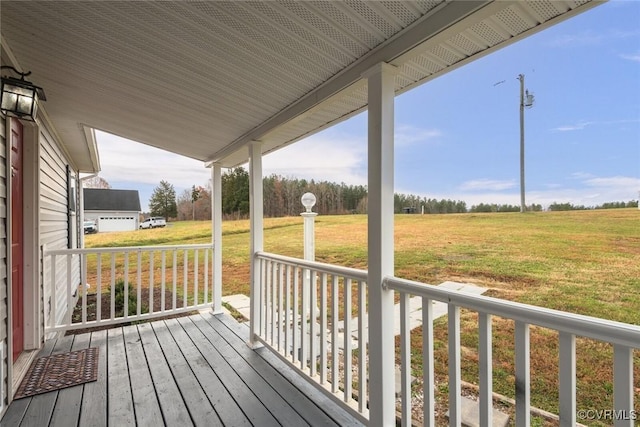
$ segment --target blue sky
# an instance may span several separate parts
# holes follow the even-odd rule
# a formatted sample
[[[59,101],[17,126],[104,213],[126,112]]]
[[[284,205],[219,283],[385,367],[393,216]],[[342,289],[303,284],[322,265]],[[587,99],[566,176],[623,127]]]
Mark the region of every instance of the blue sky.
[[[640,184],[640,2],[613,0],[458,69],[397,97],[395,105],[395,191],[440,199],[465,200],[469,206],[483,202],[519,205],[519,74],[525,74],[525,85],[535,96],[535,106],[525,111],[526,194],[527,204],[562,202],[591,206],[610,201],[637,200]],[[265,176],[274,173],[286,176],[366,185],[366,112],[334,127],[265,157],[263,163]],[[205,185],[211,172],[200,162],[105,134],[98,134],[98,141],[103,177],[115,188],[138,189],[144,210],[154,187],[163,179],[173,184],[178,194],[192,185]]]

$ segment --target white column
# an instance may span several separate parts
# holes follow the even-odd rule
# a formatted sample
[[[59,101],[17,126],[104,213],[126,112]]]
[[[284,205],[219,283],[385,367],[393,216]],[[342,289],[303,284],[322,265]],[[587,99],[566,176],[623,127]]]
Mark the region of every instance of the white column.
[[[221,166],[218,162],[211,165],[212,173],[212,192],[211,196],[212,228],[213,262],[212,276],[213,298],[213,312],[217,314],[222,312],[222,306],[221,302],[222,296],[222,189]]]
[[[394,272],[394,106],[394,83],[395,67],[381,62],[362,75],[368,79],[368,275],[369,297],[369,360],[370,426],[395,426],[395,406],[394,307],[393,292],[382,288],[382,282],[385,276],[393,276]]]
[[[261,142],[255,140],[249,146],[250,201],[250,264],[251,268],[250,277],[251,282],[250,293],[250,344],[253,348],[261,346],[256,338],[259,334],[259,330],[261,314],[260,270],[255,259],[255,253],[263,250],[263,187]]]

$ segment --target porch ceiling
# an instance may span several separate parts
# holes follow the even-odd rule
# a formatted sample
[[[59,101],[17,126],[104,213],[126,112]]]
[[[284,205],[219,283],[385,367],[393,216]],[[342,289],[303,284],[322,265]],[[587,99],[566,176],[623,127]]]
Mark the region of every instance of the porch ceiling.
[[[589,0],[475,1],[280,1],[276,2],[186,1],[2,1],[0,5],[3,65],[10,63],[33,73],[29,79],[45,89],[48,101],[43,106],[80,171],[99,170],[95,155],[91,161],[91,129],[98,129],[202,161],[219,161],[224,166],[235,166],[247,160],[246,144],[253,140],[263,141],[263,152],[273,151],[349,117],[367,107],[366,84],[360,74],[381,60],[399,67],[395,90],[400,93],[465,63],[598,4]]]

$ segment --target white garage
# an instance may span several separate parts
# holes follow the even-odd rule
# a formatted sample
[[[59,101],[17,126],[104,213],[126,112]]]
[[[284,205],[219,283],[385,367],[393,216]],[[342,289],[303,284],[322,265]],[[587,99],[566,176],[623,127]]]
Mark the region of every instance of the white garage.
[[[128,231],[137,229],[137,217],[131,216],[100,216],[96,222],[99,232],[118,231]]]
[[[84,219],[95,221],[99,232],[128,231],[133,231],[138,229],[139,222],[140,204],[138,190],[92,189],[83,189],[84,203]]]

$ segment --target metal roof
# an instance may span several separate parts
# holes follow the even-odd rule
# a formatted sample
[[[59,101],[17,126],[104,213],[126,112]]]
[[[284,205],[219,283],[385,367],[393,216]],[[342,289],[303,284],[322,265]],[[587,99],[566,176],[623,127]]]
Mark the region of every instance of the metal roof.
[[[30,80],[46,89],[45,113],[55,127],[77,169],[88,172],[100,169],[92,129],[97,129],[206,162],[216,160],[224,166],[234,166],[247,161],[246,143],[255,140],[263,141],[263,152],[275,150],[356,114],[367,107],[367,85],[360,75],[378,62],[389,62],[397,67],[396,92],[403,92],[479,57],[598,4],[590,0],[472,1],[423,0],[419,1],[175,1],[4,1],[0,2],[2,45],[2,63],[33,71]]]

